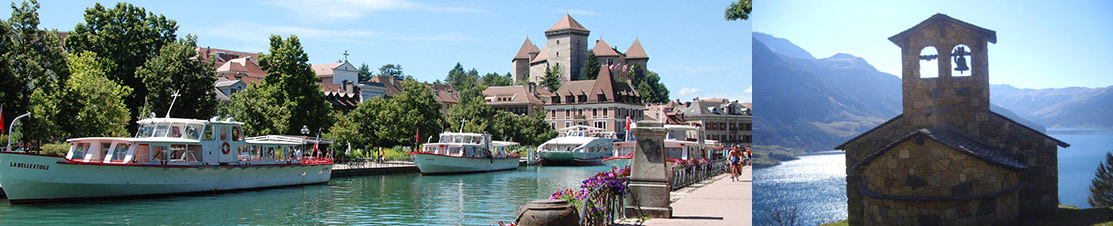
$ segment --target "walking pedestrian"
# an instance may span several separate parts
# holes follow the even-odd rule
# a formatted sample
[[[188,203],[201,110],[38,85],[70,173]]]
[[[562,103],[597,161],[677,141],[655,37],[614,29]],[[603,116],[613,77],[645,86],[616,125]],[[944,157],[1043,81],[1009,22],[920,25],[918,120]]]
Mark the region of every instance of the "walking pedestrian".
[[[730,176],[732,180],[732,182],[736,181],[737,177],[740,173],[739,170],[739,166],[741,163],[741,153],[737,147],[738,146],[736,146],[732,148],[732,149],[729,156],[730,164],[731,162],[729,169],[730,167],[731,174]]]

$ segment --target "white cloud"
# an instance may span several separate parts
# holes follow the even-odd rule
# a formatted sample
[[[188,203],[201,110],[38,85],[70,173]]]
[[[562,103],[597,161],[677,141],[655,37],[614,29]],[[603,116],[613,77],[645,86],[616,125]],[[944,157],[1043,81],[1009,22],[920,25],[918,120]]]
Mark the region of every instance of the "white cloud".
[[[445,13],[466,13],[485,12],[485,10],[461,7],[432,5],[414,2],[407,0],[274,0],[267,3],[269,4],[292,11],[299,17],[322,20],[355,19],[363,17],[376,12],[387,11],[418,10],[423,11]]]
[[[690,88],[684,87],[686,88],[682,88],[676,93],[679,95],[685,96],[695,94],[703,91],[698,88]]]
[[[751,85],[750,87],[744,90],[743,89],[743,93],[751,94],[753,92],[753,88]]]

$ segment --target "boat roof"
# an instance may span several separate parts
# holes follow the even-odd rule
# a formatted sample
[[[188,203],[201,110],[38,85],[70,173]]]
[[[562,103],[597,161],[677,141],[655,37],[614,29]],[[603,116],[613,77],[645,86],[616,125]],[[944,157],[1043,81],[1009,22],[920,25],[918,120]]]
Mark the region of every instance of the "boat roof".
[[[573,126],[564,128],[558,130],[558,132],[564,132],[574,130],[604,130],[604,129],[596,127],[589,126],[583,125],[577,125]]]
[[[321,144],[332,144],[335,142],[329,139],[304,136],[280,135],[264,135],[266,136],[247,137],[246,140],[248,143],[267,144],[291,144],[295,145],[320,143]]]
[[[699,127],[687,125],[664,125],[663,127],[671,131],[674,130],[699,130]]]
[[[442,136],[448,135],[451,136],[473,136],[482,137],[483,135],[484,134],[474,133],[466,133],[448,132],[444,132],[439,135]]]
[[[182,138],[162,137],[146,137],[142,138],[126,137],[82,137],[80,138],[75,138],[67,139],[67,142],[95,141],[102,140],[124,141],[129,142],[154,142],[177,143],[200,143],[198,140]]]
[[[596,139],[607,139],[609,138],[589,137],[570,136],[566,137],[560,137],[554,138],[544,143],[546,144],[584,144]]]
[[[137,121],[138,124],[164,123],[183,123],[206,124],[206,123],[223,124],[242,125],[245,123],[232,121],[234,119],[231,117],[225,118],[222,122],[219,117],[214,117],[208,120],[196,119],[176,118],[172,118],[164,117],[162,118],[145,118]]]
[[[514,146],[518,146],[521,145],[517,142],[501,141],[492,141],[492,143],[491,145],[495,147],[503,147]]]

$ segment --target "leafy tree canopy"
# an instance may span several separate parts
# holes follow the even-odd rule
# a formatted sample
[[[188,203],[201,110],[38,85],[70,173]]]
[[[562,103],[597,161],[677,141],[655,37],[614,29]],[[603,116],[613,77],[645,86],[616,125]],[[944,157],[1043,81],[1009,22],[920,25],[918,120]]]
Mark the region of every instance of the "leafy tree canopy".
[[[170,106],[172,101],[176,107],[172,108],[171,117],[206,119],[216,114],[217,101],[214,97],[214,83],[217,78],[214,69],[210,67],[211,64],[191,59],[197,55],[196,46],[196,37],[188,34],[185,39],[170,43],[162,48],[158,56],[148,61],[136,70],[137,76],[143,80],[149,92],[146,98],[146,104],[145,111],[154,113],[160,117],[164,115]],[[180,95],[176,100],[171,96],[176,90]]]
[[[1106,159],[1103,163],[1099,165],[1094,178],[1090,187],[1090,195],[1088,199],[1088,202],[1091,206],[1103,208],[1113,206],[1113,153],[1106,153]]]
[[[732,4],[726,9],[725,16],[726,20],[748,20],[750,14],[752,10],[752,0],[740,0],[737,2]]]
[[[561,85],[562,77],[559,64],[549,68],[546,70],[545,75],[542,79],[541,84],[542,87],[547,87],[549,90],[554,91],[558,90]]]
[[[365,63],[364,63],[359,66],[359,67],[358,77],[359,81],[369,81],[374,75],[369,66]]]
[[[513,84],[512,76],[508,73],[505,75],[500,75],[497,73],[491,72],[493,73],[488,73],[484,75],[481,79],[483,85],[488,86],[508,86]]]
[[[583,76],[582,80],[591,80],[595,79],[600,71],[601,65],[599,59],[595,55],[593,51],[588,51],[588,57],[586,63],[582,66]]]
[[[14,3],[10,4],[12,11],[8,21],[0,19],[0,104],[9,117],[5,117],[1,128],[7,129],[15,115],[30,111],[35,107],[33,101],[36,92],[40,101],[44,98],[55,96],[63,87],[70,73],[67,61],[67,55],[62,48],[62,42],[55,32],[38,29],[39,20],[37,11],[40,7],[37,1],[25,1],[18,5]],[[19,132],[20,137],[26,136],[32,140],[42,141],[57,133],[52,122],[43,121],[44,117],[34,117],[39,114],[34,114],[29,118],[23,120],[29,130]],[[48,109],[54,106],[41,106]]]
[[[328,128],[333,124],[331,105],[325,98],[323,91],[317,82],[318,78],[308,62],[308,57],[302,47],[298,38],[292,35],[284,40],[279,36],[273,34],[270,38],[270,46],[269,53],[260,55],[259,60],[261,68],[269,73],[264,80],[263,86],[270,92],[270,98],[274,98],[275,103],[279,103],[289,111],[290,115],[284,123],[276,122],[274,123],[286,125],[285,130],[276,130],[283,134],[300,134],[301,126],[306,126],[312,131]]]
[[[379,71],[379,75],[390,76],[394,77],[397,80],[405,80],[405,76],[403,70],[402,65],[398,64],[385,64],[378,69]]]

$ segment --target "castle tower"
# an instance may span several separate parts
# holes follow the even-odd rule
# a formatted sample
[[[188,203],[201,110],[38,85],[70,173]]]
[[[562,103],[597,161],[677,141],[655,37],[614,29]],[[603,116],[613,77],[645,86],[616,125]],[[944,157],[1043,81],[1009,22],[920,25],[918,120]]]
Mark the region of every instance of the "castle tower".
[[[590,32],[567,14],[545,33],[547,40],[546,48],[548,51],[547,56],[549,67],[559,66],[564,81],[579,79],[582,75],[581,68],[586,59],[587,49],[587,39]],[[540,76],[544,76],[543,72]]]
[[[596,43],[592,50],[592,51],[602,65],[603,69],[612,64],[625,64],[625,56],[620,53],[616,51],[606,43],[603,39],[598,39]]]
[[[525,41],[519,51],[512,60],[513,75],[512,75],[516,82],[525,81],[529,79],[530,71],[529,65],[532,60],[537,57],[540,52],[537,46],[532,43],[527,37]]]
[[[989,96],[987,43],[996,43],[996,35],[994,31],[979,27],[950,17],[943,14],[937,14],[907,30],[889,38],[890,41],[901,47],[902,67],[903,112],[905,116],[909,116],[915,126],[947,126],[962,130],[970,134],[979,134],[979,124],[970,122],[971,118],[979,122],[988,120],[989,108]],[[927,70],[920,68],[921,61],[937,61],[939,74],[920,73]],[[938,55],[921,54],[926,49],[930,53],[933,48]],[[957,61],[967,61],[962,63],[966,68],[960,68]],[[970,71],[959,71],[968,68]]]
[[[625,63],[631,65],[639,65],[644,68],[647,67],[647,62],[649,58],[643,48],[638,39],[636,39],[626,52]]]

